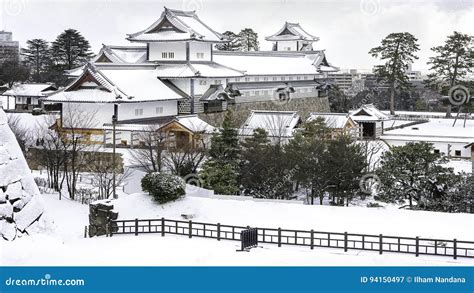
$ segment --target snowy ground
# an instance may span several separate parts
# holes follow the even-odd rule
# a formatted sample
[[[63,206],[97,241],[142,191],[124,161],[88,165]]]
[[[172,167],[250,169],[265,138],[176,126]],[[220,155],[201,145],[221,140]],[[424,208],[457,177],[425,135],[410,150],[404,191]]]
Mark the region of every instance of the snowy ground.
[[[59,201],[56,195],[43,195],[46,208],[48,221],[52,223],[53,228],[38,227],[39,233],[10,242],[1,241],[1,265],[149,265],[157,266],[180,265],[307,265],[315,266],[350,265],[474,265],[474,260],[460,258],[456,260],[446,257],[419,256],[389,253],[382,255],[372,252],[350,251],[346,253],[339,249],[316,248],[312,251],[307,247],[264,245],[249,252],[236,252],[240,242],[196,238],[190,239],[183,236],[167,236],[151,235],[83,238],[84,227],[88,221],[88,207],[66,199]],[[327,230],[336,232],[343,231],[393,235],[450,238],[474,240],[474,215],[464,214],[450,214],[414,211],[402,211],[391,208],[380,209],[376,208],[308,206],[282,203],[226,200],[192,197],[187,197],[174,203],[158,206],[145,194],[121,195],[115,204],[121,219],[133,218],[162,217],[179,220],[181,214],[193,214],[195,221],[217,222],[240,225]]]

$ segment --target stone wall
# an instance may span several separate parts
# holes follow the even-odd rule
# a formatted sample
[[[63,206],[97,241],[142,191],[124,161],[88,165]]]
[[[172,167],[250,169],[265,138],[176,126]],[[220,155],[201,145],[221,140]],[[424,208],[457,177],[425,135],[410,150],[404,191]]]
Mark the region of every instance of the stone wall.
[[[16,139],[13,133],[8,125],[6,116],[2,109],[0,109],[0,237],[9,241],[28,233],[35,222],[38,221],[43,213],[43,207],[40,193]]]
[[[297,111],[304,121],[308,117],[310,112],[329,112],[329,103],[327,97],[312,97],[310,98],[295,98],[288,101],[265,101],[233,104],[228,106],[228,109],[232,110],[234,114],[234,127],[240,127],[249,116],[252,110],[284,111]],[[213,126],[221,126],[225,113],[224,111],[219,113],[205,113],[199,114],[199,117]]]

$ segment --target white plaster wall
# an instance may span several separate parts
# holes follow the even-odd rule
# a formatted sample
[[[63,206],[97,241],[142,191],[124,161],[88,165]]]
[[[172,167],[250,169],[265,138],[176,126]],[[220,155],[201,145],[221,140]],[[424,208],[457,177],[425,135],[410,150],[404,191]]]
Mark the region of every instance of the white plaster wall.
[[[428,140],[424,140],[421,136],[418,140],[423,141],[430,143],[432,143],[434,148],[440,150],[440,152],[447,156],[449,155],[453,157],[455,157],[455,151],[460,149],[461,153],[461,157],[469,158],[471,155],[470,150],[469,148],[465,148],[463,147],[469,143],[449,142],[432,142]],[[408,143],[408,141],[398,140],[385,140],[389,145],[394,146],[402,146]],[[451,145],[450,147],[448,146]]]
[[[278,41],[277,44],[277,50],[280,51],[287,51],[286,47],[290,47],[292,49],[289,51],[296,51],[297,49],[297,41]]]
[[[118,117],[119,121],[122,120],[139,119],[156,117],[165,116],[177,115],[177,100],[170,100],[168,101],[160,101],[140,103],[124,103],[120,104],[118,111],[119,112]],[[139,116],[136,116],[135,111],[137,109],[143,109],[143,115]],[[161,106],[163,109],[162,113],[157,113],[156,108]]]
[[[156,61],[158,60],[163,61],[182,60],[180,61],[186,60],[186,46],[184,42],[162,42],[158,43],[149,43],[149,61]],[[162,56],[162,52],[174,52],[174,59],[167,58],[163,59]]]
[[[193,61],[210,61],[211,59],[211,45],[210,43],[196,42],[190,42],[190,60]],[[204,53],[204,58],[202,59],[198,59],[196,53]]]

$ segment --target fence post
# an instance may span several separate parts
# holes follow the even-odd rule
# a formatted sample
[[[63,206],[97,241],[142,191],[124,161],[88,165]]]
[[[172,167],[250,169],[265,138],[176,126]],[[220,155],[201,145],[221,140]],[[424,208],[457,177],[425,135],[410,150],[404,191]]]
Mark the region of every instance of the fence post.
[[[148,223],[149,232],[151,233],[152,232],[151,225],[151,220],[149,220]]]
[[[164,237],[165,235],[165,219],[163,216],[161,219],[161,236]]]
[[[382,254],[383,252],[383,236],[381,233],[379,236],[379,254]]]
[[[346,232],[344,232],[344,251],[347,252],[348,248],[348,233]]]
[[[457,241],[456,237],[453,241],[453,258],[456,259],[457,259]]]
[[[310,238],[311,236],[310,243],[310,248],[313,249],[314,249],[314,231],[315,230],[311,229],[311,234]]]
[[[84,238],[87,238],[88,227],[86,224],[84,231]]]
[[[220,223],[217,223],[217,240],[220,241],[221,240],[220,236],[220,232],[221,228]]]
[[[189,232],[189,238],[192,238],[192,220],[189,220],[189,230],[188,228]]]
[[[278,228],[278,247],[281,247],[281,228]]]
[[[135,221],[135,236],[139,235],[138,234],[138,218],[136,218]]]
[[[417,258],[419,255],[419,238],[420,237],[416,236],[416,251],[415,253]]]

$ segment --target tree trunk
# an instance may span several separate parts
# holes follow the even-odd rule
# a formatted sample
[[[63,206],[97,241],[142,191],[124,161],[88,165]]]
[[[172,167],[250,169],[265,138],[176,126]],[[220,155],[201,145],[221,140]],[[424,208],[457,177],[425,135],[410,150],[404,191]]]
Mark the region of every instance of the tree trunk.
[[[393,81],[390,88],[390,113],[391,115],[395,115],[395,85]]]

